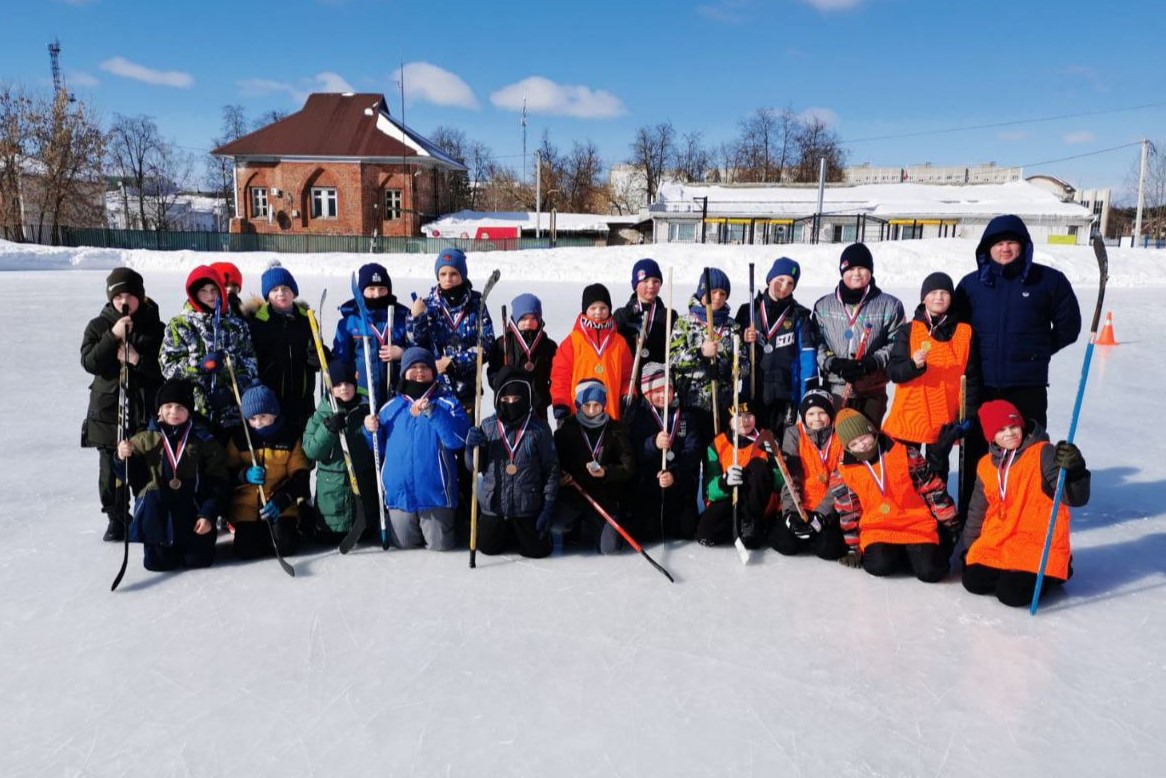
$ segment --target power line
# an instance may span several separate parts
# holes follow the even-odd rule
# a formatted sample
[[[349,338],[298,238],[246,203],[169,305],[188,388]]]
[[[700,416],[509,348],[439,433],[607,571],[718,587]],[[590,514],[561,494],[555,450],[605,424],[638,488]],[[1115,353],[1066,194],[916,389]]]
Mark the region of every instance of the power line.
[[[1022,164],[1015,167],[1032,167],[1068,161],[1107,153],[1135,146],[1140,146],[1142,141],[1138,140],[1117,146],[1067,157]]]
[[[1104,110],[1015,120],[975,125],[968,125],[935,130],[926,130],[904,133],[853,139],[843,139],[840,143],[851,144],[882,140],[888,140],[944,134],[967,131],[1055,121],[1059,120],[1111,114],[1166,106],[1166,102],[1159,102],[1134,106]]]

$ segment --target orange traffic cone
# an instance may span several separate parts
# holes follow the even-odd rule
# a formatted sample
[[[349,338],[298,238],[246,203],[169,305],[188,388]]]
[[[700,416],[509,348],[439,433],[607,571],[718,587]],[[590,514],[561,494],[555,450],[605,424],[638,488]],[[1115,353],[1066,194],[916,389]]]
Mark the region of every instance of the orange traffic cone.
[[[1115,346],[1119,344],[1115,339],[1113,330],[1112,319],[1112,312],[1107,312],[1104,323],[1094,342],[1095,345],[1110,346]]]

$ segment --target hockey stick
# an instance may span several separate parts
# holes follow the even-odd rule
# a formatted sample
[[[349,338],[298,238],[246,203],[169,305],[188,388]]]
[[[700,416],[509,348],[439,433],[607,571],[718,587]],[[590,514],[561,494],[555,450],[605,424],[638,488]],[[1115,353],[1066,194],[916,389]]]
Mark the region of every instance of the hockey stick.
[[[129,332],[127,328],[122,347],[122,363],[119,378],[118,419],[117,441],[119,445],[127,437],[129,418],[129,377],[128,348]],[[115,500],[119,508],[123,506],[127,509],[124,515],[125,525],[123,529],[123,559],[118,572],[111,586],[111,592],[115,591],[124,577],[128,565],[130,513],[129,508],[130,498],[127,466],[125,477],[115,488]],[[123,304],[121,311],[123,316],[129,315],[128,305]],[[125,499],[120,499],[123,494]]]
[[[719,361],[718,356],[714,355],[711,360],[711,408],[713,420],[713,429],[711,438],[720,433],[719,414],[719,384],[717,377],[719,370]],[[712,295],[710,276],[710,268],[705,267],[703,271],[703,284],[705,288],[705,296],[707,301],[703,302],[706,314],[706,328],[708,340],[715,342],[713,318]]]
[[[483,351],[482,341],[486,311],[486,299],[500,278],[500,270],[495,269],[487,281],[481,293],[479,302],[476,345],[474,426],[481,426],[481,410]],[[469,551],[469,566],[472,570],[476,566],[478,507],[478,477],[480,462],[480,447],[475,447],[472,458],[470,522]]]
[[[729,420],[727,433],[732,435],[733,455],[733,467],[739,467],[739,436],[737,428],[740,424],[741,415],[739,397],[739,372],[740,340],[738,336],[734,334],[732,340],[733,347],[732,370],[732,378],[733,412]],[[732,514],[734,545],[742,564],[747,565],[750,559],[750,551],[745,545],[742,538],[739,508],[739,485],[734,485],[732,489]]]
[[[1083,401],[1084,393],[1098,329],[1108,275],[1108,260],[1107,251],[1102,237],[1098,236],[1093,239],[1093,246],[1099,269],[1099,288],[1091,325],[1089,341],[1087,345],[1070,425],[1066,442],[1073,443]],[[1043,549],[1040,561],[1032,600],[1030,606],[1030,614],[1035,615],[1037,611],[1057,519],[1067,474],[1063,468],[1059,468],[1057,481]]]
[[[632,410],[635,393],[635,388],[641,368],[642,358],[647,334],[648,316],[641,311],[641,324],[635,343],[635,354],[627,390],[621,404],[623,417],[626,418]],[[651,304],[655,306],[655,301]]]
[[[749,326],[754,332],[754,340],[749,344],[750,354],[750,388],[749,397],[751,402],[757,403],[756,392],[756,376],[758,369],[756,354],[756,340],[755,313],[758,302],[755,298],[755,264],[751,262],[748,266],[749,294]]]
[[[864,325],[863,333],[852,359],[858,361],[864,357],[873,327],[872,322],[866,322]],[[851,396],[854,390],[853,384],[848,382],[845,387],[842,396],[840,407],[845,407]]]
[[[372,326],[371,320],[356,273],[351,276],[352,291],[360,313],[363,333],[361,337],[367,389],[370,405],[370,414],[377,417],[379,410],[376,401],[376,388],[377,378],[372,369],[372,358],[369,350],[370,340],[368,333]],[[378,443],[374,438],[372,449],[378,494],[378,511],[381,534],[382,550],[388,550],[390,544],[388,535],[385,505],[384,488],[381,469],[382,465]],[[392,335],[391,324],[386,335],[391,346]],[[394,310],[391,303],[389,310]]]
[[[605,521],[617,531],[632,548],[643,556],[648,562],[671,582],[675,583],[673,576],[650,556],[640,545],[582,486],[572,479],[570,483]]]

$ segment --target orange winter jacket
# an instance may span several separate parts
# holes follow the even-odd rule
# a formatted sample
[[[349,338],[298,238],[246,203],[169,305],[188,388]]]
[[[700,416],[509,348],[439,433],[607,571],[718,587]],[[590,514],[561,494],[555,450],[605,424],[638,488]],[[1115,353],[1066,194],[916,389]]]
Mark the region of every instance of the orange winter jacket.
[[[828,441],[824,459],[799,420],[799,458],[801,463],[803,478],[800,501],[804,510],[813,511],[821,504],[829,489],[830,476],[837,469],[843,455],[843,446],[835,433]]]
[[[1045,441],[1027,447],[1006,471],[1004,497],[1000,491],[1000,472],[992,462],[990,454],[983,457],[977,467],[977,475],[987,502],[981,533],[968,550],[966,564],[978,564],[1002,570],[1013,570],[1037,573],[1045,541],[1053,500],[1042,490],[1041,451],[1049,442]],[[1070,543],[1070,510],[1063,502],[1058,510],[1054,535],[1046,567],[1046,574],[1067,581],[1071,554]]]
[[[936,443],[941,425],[959,420],[960,380],[966,369],[971,347],[972,333],[970,326],[962,323],[957,325],[953,337],[947,343],[930,337],[926,325],[919,321],[912,321],[910,331],[910,351],[912,355],[926,343],[930,344],[924,373],[915,379],[896,385],[892,407],[882,427],[884,433],[899,440],[921,443]]]
[[[580,314],[572,331],[561,343],[552,362],[551,377],[551,400],[553,405],[574,412],[574,391],[578,382],[586,378],[596,378],[605,385],[607,392],[606,412],[611,419],[620,420],[622,397],[626,394],[631,376],[633,360],[629,347],[614,326],[603,330],[594,330],[583,326],[584,315]],[[603,348],[602,354],[598,353],[599,347]],[[602,346],[606,337],[606,346]]]
[[[909,468],[906,446],[894,443],[879,461],[869,466],[865,463],[839,464],[839,473],[846,486],[857,496],[860,505],[859,544],[862,550],[875,543],[903,544],[938,543],[937,522],[928,505],[913,484]],[[883,490],[876,482],[872,470],[883,478]]]

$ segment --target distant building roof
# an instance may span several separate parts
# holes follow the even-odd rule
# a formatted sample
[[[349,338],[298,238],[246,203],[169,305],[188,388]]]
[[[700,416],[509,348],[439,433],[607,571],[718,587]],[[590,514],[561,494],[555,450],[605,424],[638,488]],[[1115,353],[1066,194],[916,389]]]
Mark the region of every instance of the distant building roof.
[[[538,214],[534,212],[482,212],[463,210],[442,217],[423,226],[422,232],[433,237],[455,237],[464,233],[473,237],[479,229],[512,228],[528,231],[535,231]],[[639,219],[634,215],[607,215],[564,213],[555,214],[556,230],[564,232],[583,232],[606,233],[615,228],[634,225]],[[550,228],[550,213],[543,211],[538,221],[544,231]]]
[[[225,157],[280,158],[293,157],[395,161],[404,158],[412,164],[442,167],[453,170],[466,170],[465,166],[446,155],[428,140],[391,117],[384,96],[376,93],[315,93],[310,95],[300,111],[213,150],[212,155]]]

